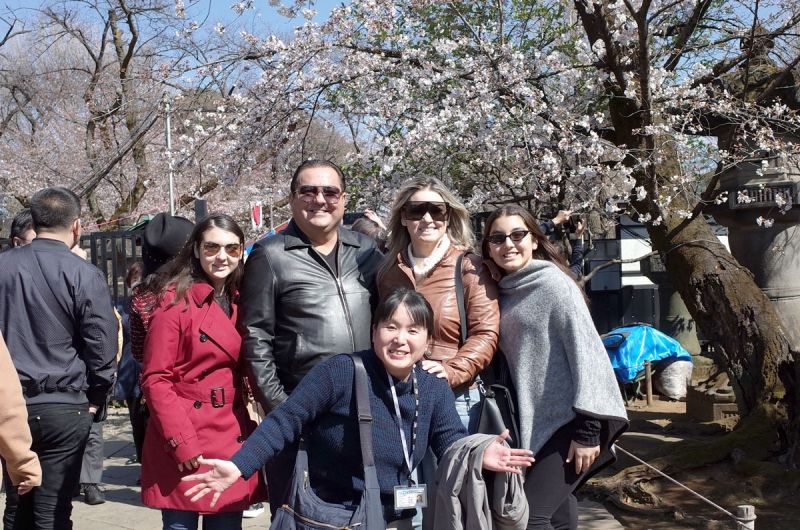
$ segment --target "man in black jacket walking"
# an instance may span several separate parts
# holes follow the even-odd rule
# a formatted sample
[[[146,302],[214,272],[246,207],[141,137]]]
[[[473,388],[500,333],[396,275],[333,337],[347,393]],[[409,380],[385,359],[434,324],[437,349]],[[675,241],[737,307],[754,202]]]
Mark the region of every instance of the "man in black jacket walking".
[[[258,242],[246,262],[240,300],[240,324],[245,335],[243,352],[254,377],[256,398],[267,413],[282,403],[313,366],[334,354],[364,350],[370,347],[371,308],[376,302],[375,276],[382,256],[370,238],[340,227],[346,203],[345,178],[340,168],[329,161],[307,160],[295,172],[290,183],[292,219],[286,231]],[[273,513],[282,504],[297,450],[287,450],[272,461],[266,472],[270,491],[270,502]]]
[[[33,440],[32,448],[40,458],[43,485],[20,497],[5,474],[4,481],[7,494],[4,523],[6,529],[71,529],[71,497],[79,479],[81,459],[94,414],[104,413],[106,397],[115,379],[118,325],[103,272],[69,251],[79,242],[81,231],[79,198],[66,188],[46,188],[34,194],[30,205],[36,237],[31,244],[0,253],[0,330],[4,335],[23,388]]]

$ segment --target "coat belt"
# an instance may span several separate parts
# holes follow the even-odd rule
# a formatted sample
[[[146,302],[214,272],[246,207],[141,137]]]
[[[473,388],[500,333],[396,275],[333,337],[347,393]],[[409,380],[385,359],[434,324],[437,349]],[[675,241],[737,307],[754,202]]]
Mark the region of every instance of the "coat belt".
[[[182,397],[188,399],[208,403],[217,408],[227,405],[232,405],[236,400],[241,398],[241,390],[232,386],[224,386],[208,387],[199,385],[196,383],[175,383],[174,388],[177,394]]]

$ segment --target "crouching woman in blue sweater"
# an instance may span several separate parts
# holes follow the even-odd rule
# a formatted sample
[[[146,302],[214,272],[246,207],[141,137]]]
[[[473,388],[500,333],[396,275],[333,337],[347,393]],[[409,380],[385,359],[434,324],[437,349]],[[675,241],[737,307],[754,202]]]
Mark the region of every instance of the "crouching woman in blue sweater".
[[[433,324],[433,311],[423,296],[410,289],[398,289],[381,300],[374,314],[372,332],[373,351],[360,352],[368,375],[372,425],[373,449],[385,518],[389,528],[410,528],[414,510],[395,506],[395,486],[411,486],[411,472],[422,459],[429,446],[439,459],[450,445],[467,435],[454,405],[455,399],[446,381],[422,370],[419,362],[427,349]],[[364,489],[364,481],[354,387],[354,365],[348,355],[337,355],[318,365],[309,372],[285,402],[268,415],[231,460],[200,459],[212,470],[183,478],[200,482],[185,493],[195,500],[213,492],[212,506],[223,491],[240,479],[247,479],[284,448],[304,435],[308,449],[311,489],[325,502],[358,505]],[[530,466],[533,460],[531,451],[511,449],[504,444],[502,435],[484,452],[483,469],[520,474],[520,466]]]

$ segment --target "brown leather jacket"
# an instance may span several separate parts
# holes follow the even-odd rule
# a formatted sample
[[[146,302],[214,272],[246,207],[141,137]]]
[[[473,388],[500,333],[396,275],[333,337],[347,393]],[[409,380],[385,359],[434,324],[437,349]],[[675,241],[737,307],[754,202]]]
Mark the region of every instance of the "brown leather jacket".
[[[462,273],[465,305],[467,317],[467,341],[460,347],[460,323],[455,290],[455,265],[458,255],[465,251],[452,245],[442,259],[420,283],[416,282],[405,251],[397,255],[395,264],[378,279],[378,287],[381,297],[395,289],[402,287],[414,289],[422,294],[432,306],[434,313],[433,339],[428,358],[443,362],[452,389],[472,383],[475,378],[491,361],[497,346],[500,320],[496,283],[478,255],[469,252],[462,262]]]

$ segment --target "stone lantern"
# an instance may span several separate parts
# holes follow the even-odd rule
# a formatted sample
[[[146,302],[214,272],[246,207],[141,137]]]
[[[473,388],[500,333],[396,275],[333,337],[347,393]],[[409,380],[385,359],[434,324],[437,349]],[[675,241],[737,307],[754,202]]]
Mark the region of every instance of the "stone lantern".
[[[758,153],[754,157],[743,161],[724,171],[720,176],[718,198],[728,197],[726,201],[708,210],[718,222],[729,228],[729,245],[733,256],[753,273],[756,283],[774,303],[781,319],[793,350],[800,348],[800,228],[800,208],[791,206],[800,204],[800,167],[798,160],[784,154]]]

